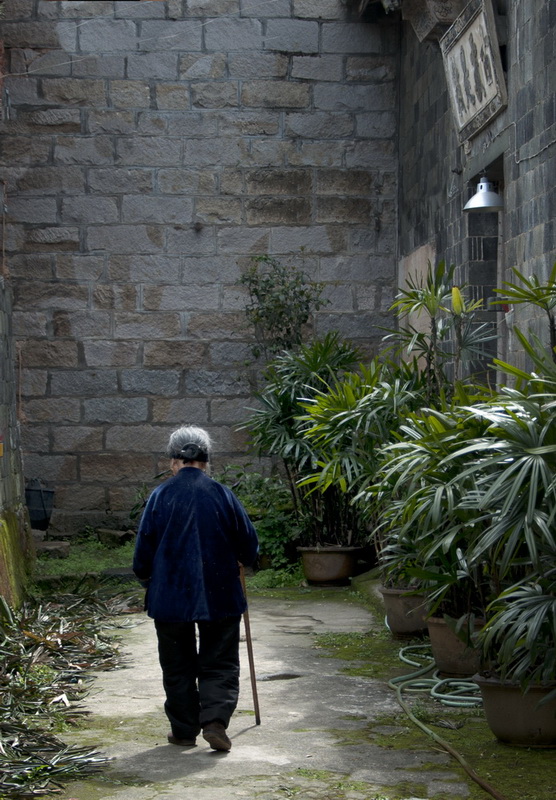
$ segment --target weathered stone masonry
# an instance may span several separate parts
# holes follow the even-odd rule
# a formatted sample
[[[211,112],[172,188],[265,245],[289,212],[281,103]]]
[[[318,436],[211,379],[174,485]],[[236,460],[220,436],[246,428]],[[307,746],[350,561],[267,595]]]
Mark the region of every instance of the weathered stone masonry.
[[[245,439],[233,427],[244,415],[251,391],[245,364],[251,354],[243,311],[245,296],[236,283],[252,255],[267,253],[303,265],[312,277],[325,282],[331,303],[318,316],[318,332],[336,329],[371,350],[380,338],[395,287],[397,25],[365,24],[349,16],[341,0],[153,0],[149,2],[69,2],[7,0],[2,29],[10,60],[9,117],[2,125],[2,165],[8,200],[7,250],[14,292],[14,328],[19,344],[26,477],[44,477],[55,489],[58,508],[90,520],[96,513],[128,511],[137,485],[158,472],[160,451],[172,426],[187,420],[207,426],[215,438],[220,461],[245,459]]]

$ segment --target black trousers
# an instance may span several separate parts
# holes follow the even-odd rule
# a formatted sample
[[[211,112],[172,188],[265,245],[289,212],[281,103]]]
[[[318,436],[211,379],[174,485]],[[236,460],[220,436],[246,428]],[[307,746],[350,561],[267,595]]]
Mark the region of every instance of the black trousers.
[[[240,617],[229,617],[217,621],[183,622],[163,622],[155,620],[158,643],[159,659],[163,675],[163,684],[166,695],[165,711],[171,725],[173,735],[179,738],[194,738],[207,723],[217,720],[228,726],[230,718],[237,705],[239,692],[239,655]],[[199,634],[197,649],[196,626]]]

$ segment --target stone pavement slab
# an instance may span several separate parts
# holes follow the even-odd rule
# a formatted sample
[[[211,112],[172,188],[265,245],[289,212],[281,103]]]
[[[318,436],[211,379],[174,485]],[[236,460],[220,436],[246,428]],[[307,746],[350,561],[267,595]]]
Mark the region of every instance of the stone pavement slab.
[[[97,674],[85,706],[91,713],[85,728],[73,733],[71,743],[96,746],[111,759],[98,779],[70,784],[61,796],[65,800],[174,800],[222,800],[226,798],[282,798],[295,797],[359,800],[401,798],[405,800],[450,799],[469,796],[468,787],[454,773],[447,755],[430,746],[421,751],[389,749],[373,744],[367,728],[378,715],[400,711],[394,696],[384,682],[346,674],[340,670],[347,664],[314,648],[314,634],[329,632],[366,632],[377,624],[367,609],[341,600],[316,600],[309,595],[303,601],[252,597],[249,607],[261,718],[261,726],[255,724],[245,642],[242,643],[242,668],[240,702],[228,730],[233,746],[229,753],[214,752],[200,736],[196,748],[181,749],[166,742],[169,727],[162,708],[164,701],[153,622],[144,615],[132,616],[133,626],[121,632],[126,668]],[[403,787],[419,787],[419,794],[403,792]]]

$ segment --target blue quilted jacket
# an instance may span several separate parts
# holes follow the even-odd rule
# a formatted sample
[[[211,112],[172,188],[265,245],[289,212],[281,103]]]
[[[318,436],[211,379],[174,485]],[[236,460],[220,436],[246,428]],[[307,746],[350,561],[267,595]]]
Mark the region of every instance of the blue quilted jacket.
[[[149,497],[139,525],[133,564],[134,573],[147,589],[145,606],[149,616],[162,621],[205,621],[240,615],[246,610],[246,604],[239,578],[239,562],[251,566],[259,550],[256,532],[243,507],[231,490],[206,475],[204,471],[193,467],[184,467],[174,476],[156,488]]]

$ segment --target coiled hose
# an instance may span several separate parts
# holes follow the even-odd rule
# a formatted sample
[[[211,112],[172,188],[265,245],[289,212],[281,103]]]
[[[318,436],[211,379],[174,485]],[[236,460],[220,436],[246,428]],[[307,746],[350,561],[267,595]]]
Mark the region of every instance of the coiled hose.
[[[392,678],[387,685],[395,691],[398,702],[411,721],[422,730],[447,752],[457,760],[471,779],[496,800],[506,800],[508,799],[476,773],[453,746],[428,727],[415,716],[403,698],[403,692],[418,693],[425,693],[446,705],[458,707],[474,707],[482,704],[478,685],[468,680],[440,678],[430,651],[430,644],[406,646],[400,650],[399,657],[404,663],[418,668],[408,674]],[[427,660],[425,664],[418,662],[417,657]],[[432,677],[424,677],[432,671]]]

